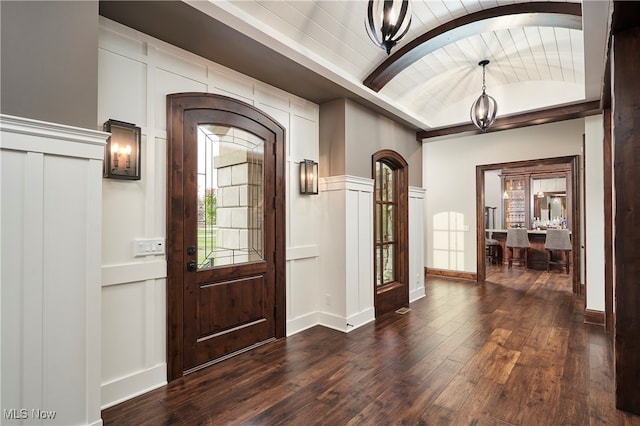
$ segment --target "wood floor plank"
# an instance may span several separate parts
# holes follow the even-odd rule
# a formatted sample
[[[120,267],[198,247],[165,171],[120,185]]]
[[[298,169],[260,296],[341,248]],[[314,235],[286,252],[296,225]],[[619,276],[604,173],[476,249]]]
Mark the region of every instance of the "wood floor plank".
[[[542,353],[542,360],[541,365],[537,368],[531,388],[531,392],[522,412],[523,425],[530,419],[535,418],[543,424],[553,425],[558,423],[562,408],[560,405],[561,385],[561,380],[563,368],[560,361],[563,361],[563,354],[566,353],[566,346],[563,341],[563,333],[552,328],[551,333],[546,346]]]
[[[456,375],[448,384],[443,391],[433,403],[437,405],[454,411],[458,411],[471,393],[475,388],[474,384],[468,381],[464,375]]]
[[[512,331],[508,339],[505,341],[503,346],[508,349],[519,351],[521,350],[527,341],[532,331],[532,329],[523,324],[516,319],[508,319],[500,325],[501,327]]]
[[[348,333],[317,326],[218,363],[174,381],[167,385],[102,411],[103,424],[107,426],[150,425],[367,425],[390,424],[441,425],[601,425],[640,426],[640,417],[615,409],[612,339],[602,327],[584,324],[584,300],[571,294],[571,279],[563,273],[492,267],[487,270],[487,282],[482,284],[440,277],[428,277],[425,286],[425,297],[411,304],[411,311],[404,315],[391,313]]]
[[[494,401],[498,398],[502,391],[503,386],[489,379],[480,378],[473,391],[467,398],[451,424],[458,425],[498,424],[499,420],[492,418],[490,414],[490,408],[494,405]]]
[[[528,401],[531,383],[533,383],[535,376],[536,368],[519,364],[514,367],[508,379],[495,399],[493,403],[489,408],[489,413],[492,417],[510,424],[520,424],[522,413],[522,409]]]
[[[425,411],[430,407],[435,406],[434,402],[458,373],[462,367],[461,363],[446,358],[437,369],[433,371],[427,376],[423,376],[421,379],[414,375],[410,376],[411,380],[406,380],[407,383],[411,383],[407,390],[410,390],[405,395],[403,403],[390,419],[397,417],[407,424],[414,424],[423,422],[427,422]],[[377,423],[377,419],[373,419],[373,424]]]

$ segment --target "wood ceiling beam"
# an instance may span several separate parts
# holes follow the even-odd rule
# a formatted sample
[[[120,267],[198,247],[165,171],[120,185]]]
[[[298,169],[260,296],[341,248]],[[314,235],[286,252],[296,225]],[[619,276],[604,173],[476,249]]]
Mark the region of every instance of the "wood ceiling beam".
[[[510,22],[499,22],[501,18],[513,15],[522,15],[518,21],[517,26],[540,26],[557,27],[573,29],[582,29],[582,9],[580,3],[555,2],[532,2],[505,5],[486,9],[457,18],[439,26],[425,33],[403,46],[390,56],[370,74],[364,79],[363,84],[376,92],[380,91],[385,85],[402,71],[430,53],[446,45],[482,32],[511,27]],[[477,58],[481,60],[486,58]]]
[[[578,118],[598,114],[602,112],[600,100],[592,100],[579,103],[575,103],[517,114],[509,115],[497,118],[494,124],[488,129],[487,133],[517,128]],[[474,125],[471,123],[455,126],[438,128],[417,132],[416,139],[420,142],[426,139],[437,137],[469,132],[469,134],[478,134],[483,133]]]

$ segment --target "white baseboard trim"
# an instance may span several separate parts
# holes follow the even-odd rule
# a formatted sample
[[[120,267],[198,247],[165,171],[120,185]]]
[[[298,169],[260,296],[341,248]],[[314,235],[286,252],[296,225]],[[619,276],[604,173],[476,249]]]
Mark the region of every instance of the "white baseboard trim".
[[[347,319],[348,326],[346,331],[348,332],[356,329],[366,324],[375,320],[375,312],[374,308],[369,308],[356,314],[349,316]]]
[[[319,324],[318,319],[317,312],[313,312],[306,315],[287,321],[286,330],[286,336],[288,337],[295,334],[310,328],[314,326]]]
[[[409,299],[410,303],[418,300],[426,296],[425,290],[424,287],[420,287],[420,288],[412,290],[411,291],[409,297]]]
[[[343,332],[347,332],[347,322],[346,318],[334,314],[323,312],[318,312],[318,324],[336,330]]]
[[[162,363],[151,368],[101,385],[101,399],[102,403],[101,410],[115,405],[167,384],[167,368],[166,363]],[[136,390],[132,393],[132,389]]]
[[[358,313],[350,316],[347,318],[333,314],[322,312],[318,312],[318,321],[320,325],[336,330],[347,333],[356,329],[374,320],[375,320],[375,312],[373,308],[370,308]]]

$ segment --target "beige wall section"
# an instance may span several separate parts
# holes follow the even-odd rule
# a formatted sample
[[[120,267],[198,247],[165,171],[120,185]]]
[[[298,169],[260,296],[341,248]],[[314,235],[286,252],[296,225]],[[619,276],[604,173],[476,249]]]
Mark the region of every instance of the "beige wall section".
[[[1,76],[0,91],[0,113],[91,129],[96,129],[97,121],[98,23],[98,1],[0,1]]]
[[[347,175],[368,178],[372,178],[371,163],[371,156],[376,152],[383,149],[391,149],[401,154],[409,164],[409,186],[422,187],[422,145],[416,141],[416,131],[403,126],[348,99],[340,99],[323,104],[320,108],[320,175],[324,177]]]
[[[587,288],[587,309],[604,310],[604,282],[603,229],[597,225],[602,223],[603,207],[602,116],[596,116],[484,134],[425,140],[423,144],[424,166],[424,186],[427,190],[425,200],[425,266],[476,273],[476,204],[476,166],[542,158],[581,155],[584,160],[586,184],[582,186],[584,193],[580,195],[580,206],[585,198],[585,204],[581,246],[585,246],[584,239],[587,234],[586,256],[588,263],[585,268]],[[453,223],[447,234],[443,234],[447,217],[440,214],[454,212],[463,223]],[[586,142],[586,151],[582,152],[584,134]],[[447,235],[447,239],[437,237]]]
[[[429,139],[423,143],[424,169],[424,186],[427,190],[425,201],[425,267],[469,272],[476,273],[476,166],[553,157],[581,155],[582,141],[585,130],[584,119],[577,119],[555,123],[476,135],[462,136],[438,139],[433,141]]]
[[[416,139],[416,130],[407,128],[350,100],[346,100],[346,174],[351,175],[372,178],[371,157],[375,152],[384,149],[390,149],[399,153],[409,163],[409,186],[422,187],[422,146]]]
[[[345,99],[339,99],[320,105],[319,133],[319,172],[321,177],[332,176],[340,176],[346,174],[345,170]]]

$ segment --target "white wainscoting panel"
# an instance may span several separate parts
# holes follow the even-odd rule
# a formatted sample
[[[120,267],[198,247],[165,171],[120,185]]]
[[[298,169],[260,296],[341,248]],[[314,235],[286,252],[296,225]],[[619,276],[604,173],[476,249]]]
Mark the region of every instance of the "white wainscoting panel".
[[[166,310],[159,302],[164,301],[166,279],[150,279],[149,280],[122,284],[113,284],[103,287],[103,338],[102,399],[110,402],[105,406],[111,406],[132,397],[131,389],[136,388],[140,394],[166,383],[166,363],[164,357],[159,355],[165,350],[164,327],[159,326],[159,320],[165,320]],[[126,274],[126,269],[114,274],[120,276]],[[112,272],[117,267],[111,267]]]
[[[318,278],[318,260],[317,256],[302,257],[295,259],[289,259],[287,262],[287,268],[288,280],[296,285],[288,286],[287,303],[288,312],[287,317],[287,328],[286,332],[288,336],[318,324],[317,323],[318,297],[317,298]],[[317,246],[313,249],[299,251],[301,254],[306,251],[308,255],[313,251],[317,253]]]
[[[0,114],[0,192],[1,272],[0,291],[2,295],[1,320],[2,325],[0,367],[3,391],[0,396],[0,411],[15,409],[55,410],[55,418],[47,424],[100,425],[100,320],[101,182],[104,147],[108,134],[101,132]],[[13,421],[3,417],[3,424],[22,424],[22,420]]]
[[[346,203],[346,197],[341,185],[333,185],[335,178],[321,178],[319,192],[319,209],[322,213],[319,217],[320,247],[318,300],[319,298],[318,319],[320,324],[342,331],[346,330],[346,243],[345,239],[346,227],[345,215]]]
[[[352,330],[369,322],[375,318],[373,302],[373,199],[373,179],[350,176],[334,176],[320,179],[320,209],[323,213],[320,222],[320,297],[319,320],[320,324],[345,332]]]
[[[411,187],[409,189],[409,288],[409,297],[410,303],[425,296],[424,269],[424,201],[426,190],[421,188]]]
[[[347,185],[346,198],[346,281],[347,301],[346,310],[348,330],[359,327],[375,318],[374,305],[374,286],[373,243],[374,239],[373,230],[373,180],[359,178],[356,183],[351,177],[351,185]]]

